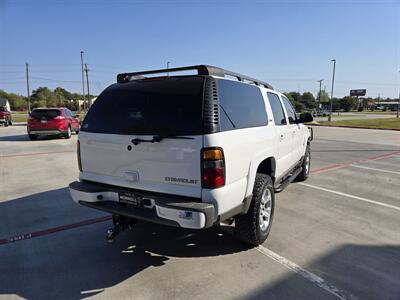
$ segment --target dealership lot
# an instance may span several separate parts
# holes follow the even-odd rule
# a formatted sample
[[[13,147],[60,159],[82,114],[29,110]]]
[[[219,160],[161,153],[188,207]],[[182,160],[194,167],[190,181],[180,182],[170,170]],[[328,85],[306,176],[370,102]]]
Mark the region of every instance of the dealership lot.
[[[76,135],[69,140],[52,138],[29,142],[24,125],[0,129],[0,298],[56,299],[72,299],[90,297],[109,299],[143,298],[148,299],[202,299],[206,298],[235,299],[400,299],[400,132],[356,129],[315,127],[312,149],[312,174],[306,182],[293,184],[277,196],[274,221],[271,234],[265,244],[255,249],[249,249],[233,237],[231,227],[215,228],[205,231],[191,231],[139,223],[135,231],[120,235],[111,245],[105,241],[105,234],[110,225],[107,215],[77,205],[70,199],[67,185],[78,177],[76,158]]]

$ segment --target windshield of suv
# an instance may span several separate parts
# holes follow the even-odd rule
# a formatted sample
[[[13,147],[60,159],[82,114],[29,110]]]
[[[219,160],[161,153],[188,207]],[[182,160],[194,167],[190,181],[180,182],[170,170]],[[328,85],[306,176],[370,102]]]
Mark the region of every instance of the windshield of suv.
[[[101,133],[142,135],[202,135],[202,106],[204,79],[200,77],[175,77],[159,79],[151,79],[135,81],[128,83],[116,84],[106,89],[97,99],[92,106],[85,119],[82,126],[82,131]]]
[[[32,118],[40,120],[44,119],[49,120],[54,118],[60,115],[60,111],[56,109],[34,109],[30,115]]]

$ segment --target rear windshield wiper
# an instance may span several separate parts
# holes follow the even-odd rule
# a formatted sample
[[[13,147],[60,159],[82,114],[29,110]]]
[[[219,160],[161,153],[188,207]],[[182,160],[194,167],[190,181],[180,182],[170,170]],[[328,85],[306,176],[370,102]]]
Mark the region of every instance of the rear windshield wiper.
[[[154,135],[152,139],[150,140],[146,140],[138,138],[132,139],[131,142],[135,145],[137,145],[143,142],[153,143],[157,142],[161,142],[161,140],[166,139],[194,139],[193,137],[189,137],[170,135]]]

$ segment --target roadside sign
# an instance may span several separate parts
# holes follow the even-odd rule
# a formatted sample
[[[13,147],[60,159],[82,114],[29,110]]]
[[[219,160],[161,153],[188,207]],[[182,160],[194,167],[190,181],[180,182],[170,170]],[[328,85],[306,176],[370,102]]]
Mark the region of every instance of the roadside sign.
[[[365,96],[366,94],[366,89],[358,89],[354,90],[350,90],[350,96]]]

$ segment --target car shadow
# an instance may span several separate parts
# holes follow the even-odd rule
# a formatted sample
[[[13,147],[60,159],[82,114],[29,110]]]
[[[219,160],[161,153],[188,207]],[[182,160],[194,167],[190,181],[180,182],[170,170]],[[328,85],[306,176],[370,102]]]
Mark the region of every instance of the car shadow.
[[[0,136],[0,141],[13,142],[21,142],[28,141],[30,142],[29,136],[26,134],[19,134],[21,135],[16,135]],[[37,141],[44,141],[49,140],[62,139],[62,138],[56,135],[54,136],[39,136],[37,139]]]
[[[236,238],[217,227],[206,230],[189,230],[163,226],[139,221],[134,231],[121,233],[112,244],[106,243],[105,236],[107,228],[111,227],[111,221],[107,221],[80,227],[8,244],[0,245],[0,296],[13,294],[28,299],[75,299],[95,295],[130,278],[151,267],[156,268],[164,265],[173,257],[193,258],[198,257],[221,256],[248,250],[249,248],[240,242]],[[52,228],[104,215],[94,210],[80,206],[71,200],[67,189],[63,188],[36,194],[0,203],[0,238]]]

